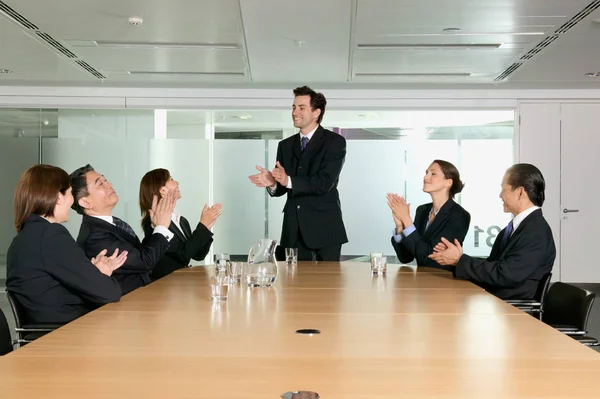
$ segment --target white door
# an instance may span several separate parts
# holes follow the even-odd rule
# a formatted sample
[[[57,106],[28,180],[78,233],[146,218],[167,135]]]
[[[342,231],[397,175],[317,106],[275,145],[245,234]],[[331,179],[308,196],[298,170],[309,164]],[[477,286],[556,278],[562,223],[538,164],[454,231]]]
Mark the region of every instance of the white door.
[[[561,254],[561,280],[565,282],[600,282],[600,264],[595,256],[600,243],[595,236],[600,224],[600,170],[598,161],[600,149],[600,104],[561,104],[561,232],[560,236]],[[545,151],[542,143],[539,151]]]

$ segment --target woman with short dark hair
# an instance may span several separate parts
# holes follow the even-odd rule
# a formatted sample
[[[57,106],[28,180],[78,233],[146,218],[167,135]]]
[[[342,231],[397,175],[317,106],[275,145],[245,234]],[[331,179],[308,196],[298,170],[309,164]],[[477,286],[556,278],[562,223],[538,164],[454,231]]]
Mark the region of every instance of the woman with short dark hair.
[[[120,286],[111,276],[112,272],[123,264],[127,257],[127,252],[118,253],[118,249],[112,256],[106,257],[106,249],[90,260],[76,243],[65,227],[60,224],[69,220],[69,210],[73,202],[69,176],[63,169],[49,165],[35,165],[25,171],[18,182],[14,197],[15,226],[17,233],[7,252],[7,290],[11,292],[24,312],[25,324],[46,323],[62,324],[69,322],[106,303],[119,301],[121,294]]]
[[[410,214],[410,208],[402,196],[395,194],[388,194],[387,199],[396,225],[391,242],[399,260],[403,263],[412,262],[415,258],[418,266],[428,266],[451,270],[450,267],[442,266],[428,257],[433,251],[434,246],[440,242],[442,237],[453,240],[457,239],[462,243],[468,231],[470,220],[470,214],[453,200],[454,196],[462,191],[464,185],[460,179],[460,175],[456,167],[449,162],[442,160],[434,160],[428,168],[423,179],[423,191],[429,193],[432,199],[431,203],[421,205],[416,210],[414,224]]]
[[[199,261],[204,259],[210,250],[213,241],[211,229],[221,213],[222,204],[217,204],[210,207],[205,205],[202,211],[199,222],[193,232],[187,219],[177,212],[173,212],[172,219],[169,229],[174,235],[168,250],[158,263],[154,266],[151,275],[153,281],[163,277],[177,270],[188,266],[191,259]],[[148,210],[151,206],[154,197],[161,198],[172,190],[176,190],[175,201],[182,197],[179,191],[179,183],[173,179],[168,169],[158,168],[146,173],[142,179],[140,185],[139,201],[142,218],[142,226],[146,237],[152,234],[153,228]]]

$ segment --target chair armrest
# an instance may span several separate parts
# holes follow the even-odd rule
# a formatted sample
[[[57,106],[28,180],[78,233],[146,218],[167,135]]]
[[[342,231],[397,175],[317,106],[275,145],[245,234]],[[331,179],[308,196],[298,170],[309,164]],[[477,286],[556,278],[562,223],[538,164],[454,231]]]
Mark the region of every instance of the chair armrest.
[[[538,307],[542,305],[541,303],[534,300],[507,300],[506,302],[514,306],[523,306]]]
[[[51,332],[63,326],[60,324],[27,324],[29,325],[24,325],[21,327],[14,328],[16,332]]]
[[[581,343],[587,346],[596,346],[600,345],[599,341],[595,338],[590,336],[584,335],[583,336],[579,335],[580,336],[572,336],[570,337],[574,339],[580,343]]]
[[[579,336],[583,336],[587,334],[587,331],[582,331],[576,328],[576,327],[564,325],[552,325],[550,326],[554,328],[558,331],[570,336],[576,335]]]

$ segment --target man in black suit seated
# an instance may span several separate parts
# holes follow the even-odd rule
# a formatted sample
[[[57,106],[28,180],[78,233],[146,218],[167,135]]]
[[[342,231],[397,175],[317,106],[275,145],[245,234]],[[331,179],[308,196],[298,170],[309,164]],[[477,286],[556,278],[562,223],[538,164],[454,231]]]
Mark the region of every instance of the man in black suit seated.
[[[141,242],[129,224],[113,215],[113,209],[118,202],[119,198],[112,186],[105,177],[97,172],[89,164],[74,171],[70,176],[74,201],[72,208],[83,217],[77,241],[78,245],[82,248],[90,259],[105,248],[110,254],[117,248],[128,251],[128,256],[126,262],[112,274],[120,284],[123,295],[151,282],[150,273],[155,265],[167,251],[173,234],[169,229],[172,214],[175,204],[175,193],[171,191],[159,201],[155,197],[152,207],[149,211],[154,228],[154,233]]]
[[[502,190],[500,194],[504,207],[504,211],[512,213],[515,217],[497,236],[489,257],[485,260],[474,258],[463,253],[459,242],[452,243],[444,238],[435,248],[431,258],[441,264],[455,266],[453,273],[456,277],[470,280],[501,299],[532,299],[543,276],[551,272],[556,255],[555,245],[550,227],[542,215],[541,207],[545,199],[545,181],[538,168],[530,164],[516,164],[507,170],[502,181]]]
[[[320,125],[325,112],[326,100],[323,94],[317,93],[305,85],[295,89],[292,116],[294,125],[300,132],[281,141],[278,146],[276,167],[271,172],[257,165],[260,174],[250,176],[250,180],[258,187],[266,187],[269,195],[277,197],[287,194],[287,200],[283,210],[284,216],[280,246],[284,248],[298,248],[298,261],[340,261],[341,246],[348,241],[343,219],[337,186],[346,155],[346,140],[342,136],[324,128]]]

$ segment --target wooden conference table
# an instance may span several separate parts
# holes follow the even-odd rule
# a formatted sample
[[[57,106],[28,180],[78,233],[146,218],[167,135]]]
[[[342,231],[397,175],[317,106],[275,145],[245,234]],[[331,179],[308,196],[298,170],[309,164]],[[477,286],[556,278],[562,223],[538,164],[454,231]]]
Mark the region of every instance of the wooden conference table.
[[[323,399],[434,398],[600,398],[600,355],[491,295],[469,282],[456,280],[447,272],[389,264],[387,276],[372,276],[367,263],[302,263],[290,270],[282,263],[276,285],[269,289],[230,288],[227,304],[212,304],[204,267],[184,269],[87,315],[0,359],[0,398],[246,398],[275,399],[285,392],[302,390],[318,392]],[[313,336],[297,334],[298,329],[318,329],[321,333]]]

